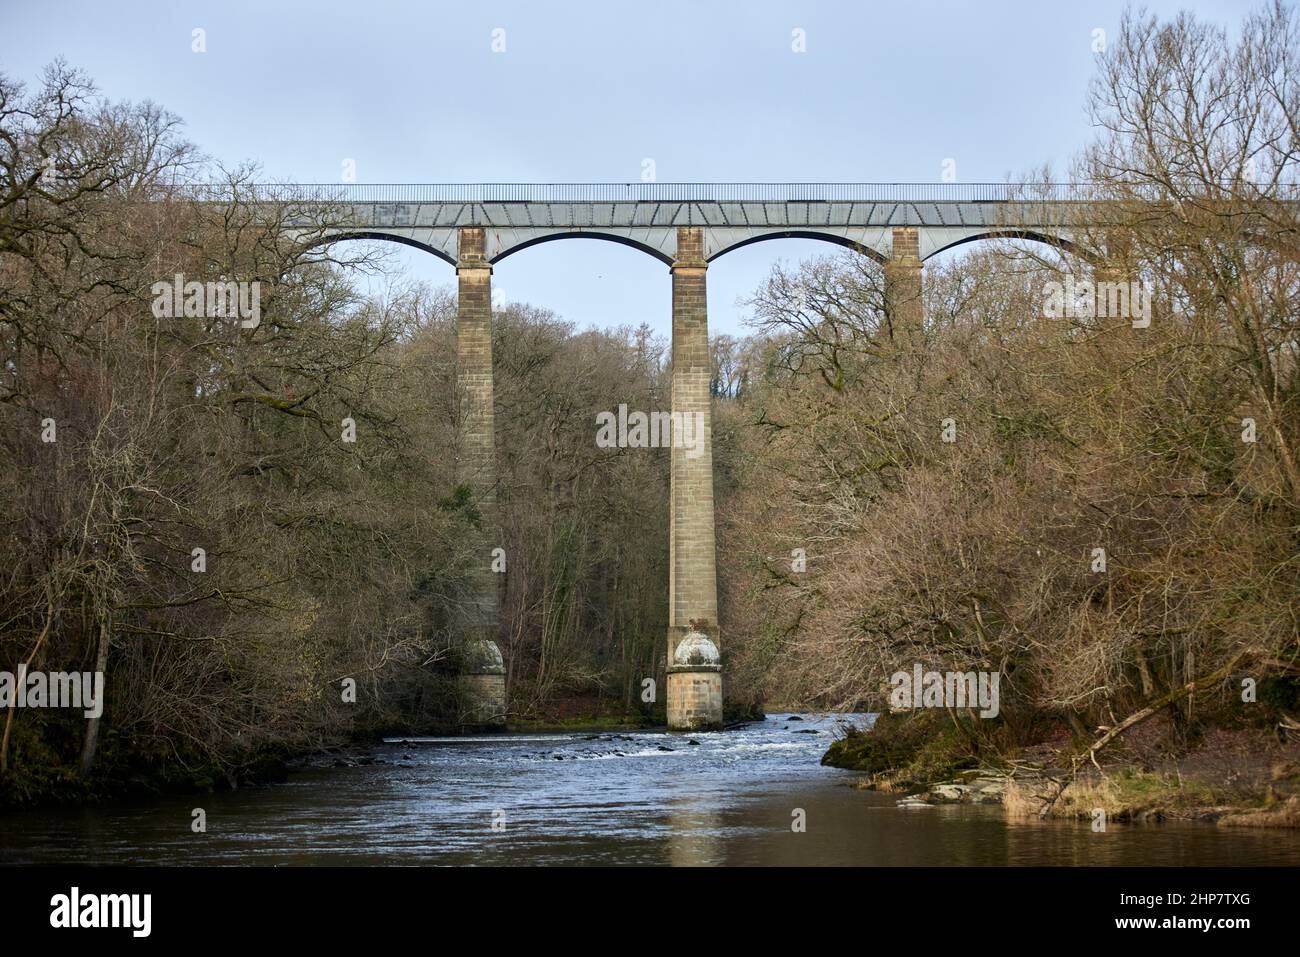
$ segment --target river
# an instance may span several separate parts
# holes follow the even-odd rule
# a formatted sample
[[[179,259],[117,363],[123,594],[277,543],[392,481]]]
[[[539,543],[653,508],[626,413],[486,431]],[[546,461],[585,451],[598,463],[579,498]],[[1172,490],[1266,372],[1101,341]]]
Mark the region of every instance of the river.
[[[688,736],[656,733],[514,735],[385,743],[374,746],[354,765],[296,771],[286,783],[197,797],[163,799],[142,804],[15,812],[0,817],[0,864],[362,864],[580,865],[584,864],[769,865],[1249,865],[1300,863],[1300,832],[1230,829],[1190,823],[1112,825],[1097,834],[1086,823],[1009,821],[998,806],[897,807],[894,797],[851,787],[858,774],[819,766],[835,729],[835,717],[772,715],[766,720],[729,731]],[[196,806],[206,813],[206,833],[190,828]],[[800,816],[806,829],[792,829]]]

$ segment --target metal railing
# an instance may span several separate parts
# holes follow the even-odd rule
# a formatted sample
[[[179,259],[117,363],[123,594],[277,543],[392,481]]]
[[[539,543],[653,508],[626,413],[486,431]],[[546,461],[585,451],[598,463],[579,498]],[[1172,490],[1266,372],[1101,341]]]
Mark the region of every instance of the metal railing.
[[[278,203],[386,204],[585,203],[785,203],[790,202],[851,203],[1070,203],[1124,198],[1148,201],[1168,201],[1173,193],[1156,183],[1098,185],[1066,183],[552,183],[349,184],[207,184],[173,186],[176,195],[204,201],[227,202],[234,198],[244,201]],[[1227,183],[1211,188],[1211,200],[1267,198],[1295,201],[1300,198],[1300,187],[1290,182],[1261,185]],[[1206,196],[1204,185],[1193,184],[1179,194]]]
[[[454,183],[446,184],[245,184],[234,187],[216,184],[185,187],[183,191],[198,198],[229,198],[232,194],[255,201],[278,202],[381,203],[594,203],[729,202],[931,202],[1084,201],[1097,194],[1093,187],[1083,184],[929,183]]]

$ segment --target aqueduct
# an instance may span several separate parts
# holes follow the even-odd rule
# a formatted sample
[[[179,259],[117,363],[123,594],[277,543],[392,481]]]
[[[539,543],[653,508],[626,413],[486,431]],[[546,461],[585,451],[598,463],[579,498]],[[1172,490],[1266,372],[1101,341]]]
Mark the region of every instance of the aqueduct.
[[[458,279],[457,386],[463,405],[463,432],[457,475],[471,490],[489,529],[494,521],[496,492],[491,321],[492,265],[532,244],[584,236],[627,244],[668,265],[672,284],[672,412],[703,415],[702,455],[671,448],[667,718],[671,730],[717,727],[722,721],[710,404],[711,371],[705,279],[710,262],[734,249],[771,238],[816,238],[857,250],[884,264],[887,295],[900,321],[920,324],[923,260],[960,244],[981,238],[1020,237],[1069,248],[1087,218],[1088,192],[1084,187],[987,184],[639,184],[508,184],[256,186],[258,200],[285,203],[290,212],[285,225],[313,243],[365,238],[395,241],[425,250],[455,266]],[[467,628],[481,650],[468,678],[475,690],[474,723],[502,723],[506,709],[503,662],[497,645],[498,591],[485,551],[474,579],[475,596]]]

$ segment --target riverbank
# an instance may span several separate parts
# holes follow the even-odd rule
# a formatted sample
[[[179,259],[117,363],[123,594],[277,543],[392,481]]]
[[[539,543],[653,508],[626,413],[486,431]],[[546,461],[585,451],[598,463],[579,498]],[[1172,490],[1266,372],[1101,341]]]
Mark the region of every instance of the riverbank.
[[[1081,753],[1081,743],[1063,727],[1045,727],[1032,745],[1012,747],[998,733],[952,723],[946,714],[881,715],[872,728],[845,728],[823,757],[822,764],[865,772],[857,787],[897,795],[900,806],[915,807],[950,803],[1001,804],[1009,815],[1023,819],[1052,818],[1108,822],[1200,821],[1226,827],[1300,827],[1300,740],[1282,740],[1265,728],[1245,726],[1207,728],[1181,745],[1174,744],[1178,731],[1170,722],[1158,718],[1131,732],[1122,742],[1070,776],[1075,756]]]

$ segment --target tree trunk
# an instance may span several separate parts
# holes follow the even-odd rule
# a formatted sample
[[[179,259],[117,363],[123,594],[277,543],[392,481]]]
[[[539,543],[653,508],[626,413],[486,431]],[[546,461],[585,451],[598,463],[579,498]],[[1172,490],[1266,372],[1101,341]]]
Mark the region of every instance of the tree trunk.
[[[88,775],[93,766],[97,748],[97,741],[104,703],[101,696],[100,707],[101,714],[88,719],[81,759],[81,775]],[[101,615],[99,627],[99,638],[95,669],[96,674],[106,672],[111,636],[110,617]]]

